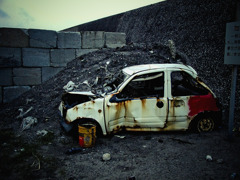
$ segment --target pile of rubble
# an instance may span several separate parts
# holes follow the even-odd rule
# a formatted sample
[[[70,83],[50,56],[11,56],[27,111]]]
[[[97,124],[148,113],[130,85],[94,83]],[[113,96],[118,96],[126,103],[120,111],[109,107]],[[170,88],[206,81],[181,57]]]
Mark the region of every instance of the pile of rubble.
[[[70,62],[64,70],[59,73],[54,77],[43,84],[35,87],[12,103],[1,105],[0,113],[3,118],[1,122],[0,126],[4,125],[4,127],[11,126],[10,124],[16,122],[16,119],[19,115],[19,108],[21,108],[22,113],[27,112],[26,116],[20,116],[24,119],[27,115],[38,119],[38,122],[43,122],[47,119],[53,119],[57,121],[60,120],[58,109],[58,106],[61,100],[61,95],[66,91],[74,90],[79,91],[91,91],[97,94],[104,92],[106,85],[116,80],[119,73],[124,67],[141,64],[162,63],[181,63],[191,65],[196,63],[196,62],[187,58],[187,56],[176,49],[173,42],[170,40],[165,45],[159,44],[131,44],[121,48],[113,49],[104,49],[84,55]],[[217,88],[219,81],[227,77],[218,76],[218,80],[212,72],[212,78],[208,78],[208,74],[202,78],[218,96],[222,104],[227,108],[228,100],[221,90],[222,89],[229,89],[231,84],[223,83],[221,89]],[[226,69],[225,73],[230,73],[229,69]],[[204,68],[200,70],[204,73]]]

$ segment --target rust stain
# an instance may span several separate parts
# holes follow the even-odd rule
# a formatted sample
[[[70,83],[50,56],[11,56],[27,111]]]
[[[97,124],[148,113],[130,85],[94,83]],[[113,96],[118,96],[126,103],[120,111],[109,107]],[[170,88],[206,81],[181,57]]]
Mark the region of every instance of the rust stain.
[[[94,104],[95,102],[93,99],[92,103]]]
[[[78,107],[76,106],[74,107],[73,108],[74,111],[78,111]]]
[[[141,99],[142,105],[143,110],[144,109],[146,105],[146,99]]]
[[[103,111],[100,109],[99,108],[98,113],[101,113]]]

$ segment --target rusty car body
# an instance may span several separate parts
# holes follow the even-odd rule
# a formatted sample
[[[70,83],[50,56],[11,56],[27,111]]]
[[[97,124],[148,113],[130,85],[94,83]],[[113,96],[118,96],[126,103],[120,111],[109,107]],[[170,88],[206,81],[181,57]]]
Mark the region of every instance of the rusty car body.
[[[89,92],[70,92],[63,94],[59,109],[64,120],[61,125],[68,131],[78,124],[89,122],[96,125],[99,133],[106,135],[124,129],[131,131],[171,131],[192,129],[198,131],[211,131],[220,124],[220,108],[215,95],[209,87],[201,81],[196,72],[192,67],[181,64],[149,64],[145,65],[139,65],[123,68],[120,79],[114,85],[115,89],[100,96]]]

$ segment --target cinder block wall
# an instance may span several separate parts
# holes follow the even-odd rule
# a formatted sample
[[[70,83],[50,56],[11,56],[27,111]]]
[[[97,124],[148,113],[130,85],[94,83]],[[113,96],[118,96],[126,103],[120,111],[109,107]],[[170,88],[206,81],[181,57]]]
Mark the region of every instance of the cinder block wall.
[[[47,30],[30,29],[0,28],[0,103],[6,103],[11,101],[19,96],[23,93],[31,89],[32,86],[38,85],[49,79],[55,75],[60,71],[64,69],[68,62],[84,54],[98,50],[100,48],[112,48],[121,47],[126,44],[126,35],[123,33],[97,31],[71,32],[59,32]]]

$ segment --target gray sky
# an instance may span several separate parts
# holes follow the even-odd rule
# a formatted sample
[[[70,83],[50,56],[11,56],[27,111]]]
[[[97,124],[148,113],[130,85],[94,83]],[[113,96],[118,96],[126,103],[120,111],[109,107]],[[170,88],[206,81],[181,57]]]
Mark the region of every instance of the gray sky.
[[[105,17],[109,16],[141,7],[152,4],[162,1],[163,0],[0,0],[0,27],[24,28],[28,29],[32,28],[37,29],[60,30],[88,22]]]

